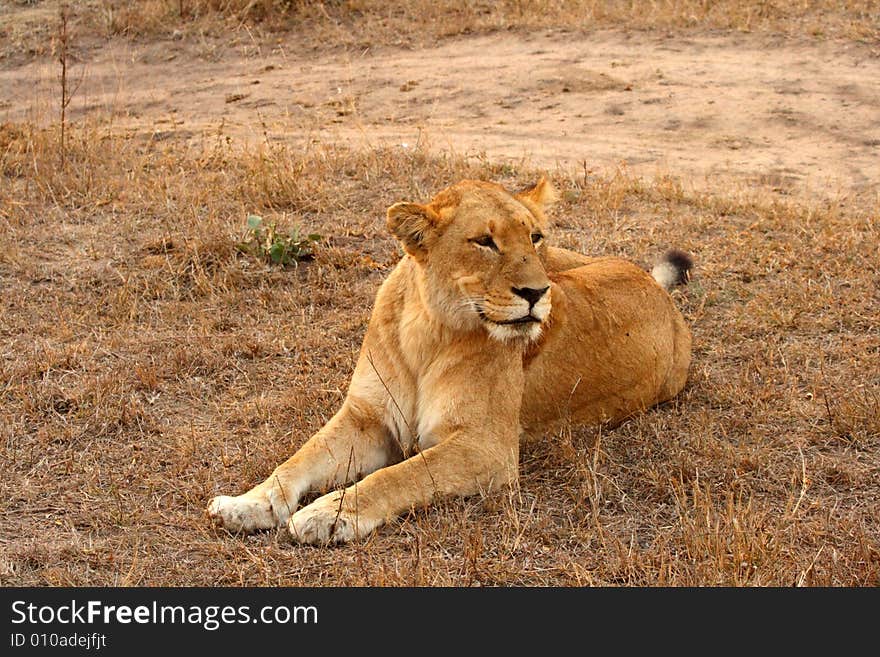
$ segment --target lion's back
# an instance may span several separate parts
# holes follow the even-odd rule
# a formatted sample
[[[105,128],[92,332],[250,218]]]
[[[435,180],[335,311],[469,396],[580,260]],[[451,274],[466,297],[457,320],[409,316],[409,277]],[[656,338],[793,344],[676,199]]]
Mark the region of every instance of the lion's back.
[[[611,257],[591,258],[586,264],[551,274],[553,310],[545,336],[526,359],[526,377],[521,420],[526,431],[537,431],[569,421],[578,424],[590,424],[605,421],[614,422],[675,395],[684,384],[690,359],[690,332],[671,298],[648,273],[629,261]]]

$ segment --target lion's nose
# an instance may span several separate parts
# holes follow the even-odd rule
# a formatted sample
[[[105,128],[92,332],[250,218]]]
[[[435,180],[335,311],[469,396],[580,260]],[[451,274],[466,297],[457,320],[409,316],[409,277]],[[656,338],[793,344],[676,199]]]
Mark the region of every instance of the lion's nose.
[[[512,290],[516,295],[528,301],[531,307],[532,306],[539,301],[549,288],[549,285],[542,288],[519,288],[513,287]]]

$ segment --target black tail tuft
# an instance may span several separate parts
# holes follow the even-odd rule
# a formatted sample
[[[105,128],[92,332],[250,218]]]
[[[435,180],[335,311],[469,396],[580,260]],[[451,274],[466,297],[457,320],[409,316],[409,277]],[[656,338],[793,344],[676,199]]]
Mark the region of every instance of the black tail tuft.
[[[679,250],[670,250],[664,256],[654,267],[650,273],[653,277],[662,287],[668,291],[678,285],[686,284],[690,279],[689,273],[693,266],[693,262],[689,255]]]
[[[682,251],[673,249],[667,252],[664,257],[664,260],[674,267],[677,273],[675,284],[680,285],[686,284],[690,278],[690,272],[693,267],[693,260],[688,254]]]

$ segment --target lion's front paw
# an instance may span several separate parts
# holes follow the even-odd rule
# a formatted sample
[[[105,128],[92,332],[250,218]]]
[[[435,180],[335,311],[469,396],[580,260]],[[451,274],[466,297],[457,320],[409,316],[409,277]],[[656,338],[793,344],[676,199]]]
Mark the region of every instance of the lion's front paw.
[[[250,532],[283,526],[290,516],[291,510],[278,489],[273,489],[267,493],[261,492],[257,493],[251,492],[238,496],[219,496],[212,499],[207,508],[207,514],[216,525],[233,532]]]
[[[341,543],[361,537],[367,530],[362,518],[358,518],[355,513],[347,509],[343,497],[344,491],[335,491],[319,498],[309,505],[294,514],[289,520],[288,527],[293,539],[301,543],[316,544]]]

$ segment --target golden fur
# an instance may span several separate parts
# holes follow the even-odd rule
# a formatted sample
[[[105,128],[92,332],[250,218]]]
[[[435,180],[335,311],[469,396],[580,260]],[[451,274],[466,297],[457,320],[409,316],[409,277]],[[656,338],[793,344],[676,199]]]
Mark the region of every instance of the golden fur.
[[[475,494],[516,480],[520,436],[545,434],[565,422],[584,424],[615,422],[674,396],[685,384],[690,358],[691,334],[667,292],[645,271],[617,258],[592,258],[546,245],[547,222],[542,208],[555,196],[551,185],[543,179],[531,189],[515,195],[492,183],[464,181],[443,191],[428,204],[400,203],[388,209],[387,224],[407,252],[380,288],[345,402],[333,418],[264,482],[239,497],[222,496],[212,499],[207,512],[217,523],[233,531],[253,531],[287,524],[294,540],[307,543],[341,542],[364,536],[394,516],[443,496]],[[311,491],[331,491],[298,511],[299,501]]]

